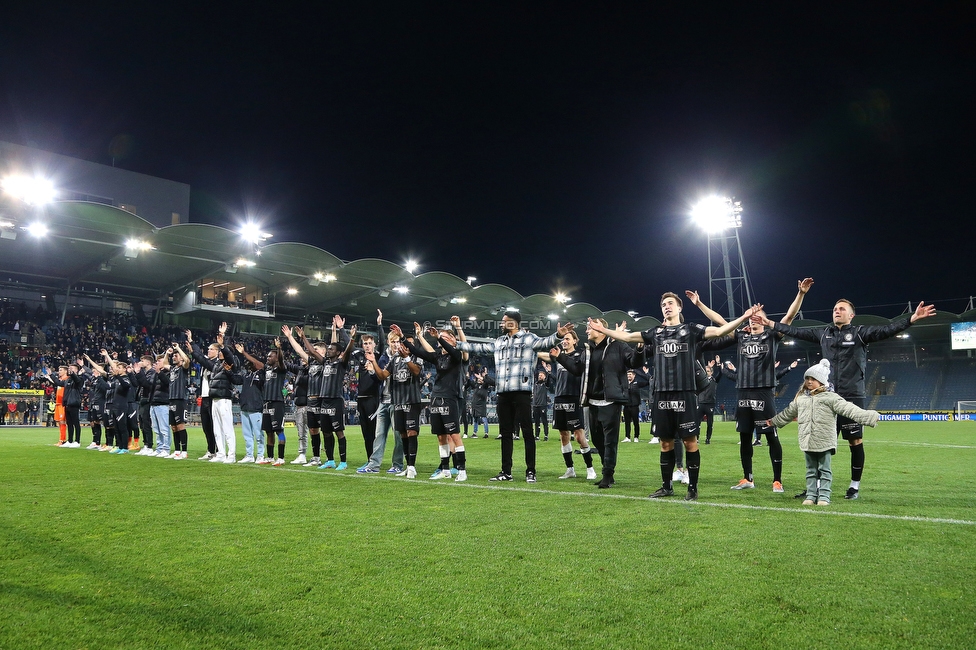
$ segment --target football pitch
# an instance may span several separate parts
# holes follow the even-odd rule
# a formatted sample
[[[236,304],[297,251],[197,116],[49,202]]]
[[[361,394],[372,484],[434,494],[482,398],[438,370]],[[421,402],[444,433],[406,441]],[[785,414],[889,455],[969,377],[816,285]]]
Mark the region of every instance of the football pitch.
[[[976,633],[976,423],[884,423],[866,433],[866,467],[859,500],[843,500],[850,476],[849,450],[843,445],[834,457],[834,501],[828,507],[804,506],[792,496],[804,487],[802,454],[796,445],[796,424],[783,430],[785,494],[773,494],[767,447],[755,448],[756,490],[731,491],[741,472],[733,423],[717,423],[712,445],[703,446],[699,502],[685,503],[681,485],[671,500],[646,499],[660,484],[659,448],[646,442],[621,444],[615,487],[601,491],[583,478],[556,480],[564,469],[557,436],[538,444],[538,484],[525,484],[521,442],[516,442],[515,483],[488,483],[499,468],[499,443],[494,439],[467,440],[468,482],[427,480],[437,464],[436,438],[421,432],[417,480],[310,468],[212,464],[193,460],[206,451],[201,430],[190,429],[190,460],[178,461],[55,447],[57,429],[0,428],[0,483],[3,499],[0,527],[0,648],[701,648],[973,648]],[[361,437],[354,427],[349,434],[349,464],[352,469],[366,461]],[[296,454],[295,431],[289,429],[288,461]],[[90,430],[82,429],[82,445],[91,441]]]

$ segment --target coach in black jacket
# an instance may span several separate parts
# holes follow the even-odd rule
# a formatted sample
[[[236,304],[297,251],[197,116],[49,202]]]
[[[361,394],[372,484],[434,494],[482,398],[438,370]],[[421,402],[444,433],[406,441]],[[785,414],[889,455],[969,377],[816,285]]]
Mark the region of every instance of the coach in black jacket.
[[[617,453],[622,406],[628,402],[629,384],[626,374],[628,368],[637,368],[643,365],[645,358],[642,345],[636,350],[627,344],[611,339],[587,326],[587,341],[584,345],[582,358],[578,361],[567,355],[561,355],[555,347],[550,352],[550,356],[566,368],[568,372],[581,377],[581,405],[589,407],[589,419],[591,439],[600,454],[603,465],[603,477],[596,485],[603,490],[613,485]],[[604,326],[608,326],[605,320],[599,319]]]

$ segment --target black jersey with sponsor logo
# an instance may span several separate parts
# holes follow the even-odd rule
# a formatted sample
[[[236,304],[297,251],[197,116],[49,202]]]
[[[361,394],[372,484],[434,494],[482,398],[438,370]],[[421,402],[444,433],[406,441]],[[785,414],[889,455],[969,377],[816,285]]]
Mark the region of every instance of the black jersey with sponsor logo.
[[[269,365],[265,365],[264,370],[265,376],[265,380],[263,392],[265,402],[271,402],[284,401],[283,390],[287,375],[287,369],[275,367]]]
[[[169,400],[185,400],[188,398],[187,369],[180,365],[172,365],[170,368]]]
[[[570,373],[567,370],[561,363],[552,364],[555,377],[555,397],[571,397],[578,401],[580,396],[582,376],[577,376]],[[561,352],[560,355],[566,355],[575,361],[576,365],[582,365],[582,351],[577,349],[572,352]]]
[[[663,325],[641,332],[647,351],[654,355],[654,391],[696,391],[695,368],[697,346],[704,338],[706,328],[699,324],[682,323],[674,326]]]
[[[350,365],[339,356],[334,359],[325,359],[322,363],[322,383],[319,394],[322,399],[339,399],[343,397],[343,388],[345,377]]]
[[[312,356],[309,356],[308,373],[307,395],[316,405],[319,403],[323,379],[323,365]]]
[[[423,363],[415,356],[402,357],[396,354],[386,368],[390,373],[389,381],[392,401],[392,405],[417,404],[421,402],[421,376],[412,374],[407,364],[411,362],[419,366]]]
[[[406,345],[414,355],[434,365],[437,370],[431,393],[431,398],[448,398],[456,400],[461,397],[461,381],[459,377],[462,363],[460,350],[440,341],[436,342],[447,352],[443,353],[437,351],[429,352],[421,347],[415,345],[408,340]]]
[[[760,334],[753,334],[747,330],[740,330],[735,333],[737,344],[738,355],[737,368],[737,386],[742,389],[763,388],[773,388],[777,385],[775,364],[778,344],[778,337],[772,329],[765,329]]]

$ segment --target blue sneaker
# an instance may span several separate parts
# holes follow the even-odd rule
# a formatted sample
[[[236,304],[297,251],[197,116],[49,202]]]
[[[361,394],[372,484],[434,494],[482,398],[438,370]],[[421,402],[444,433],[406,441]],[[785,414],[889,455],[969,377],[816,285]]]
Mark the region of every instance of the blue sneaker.
[[[121,454],[127,454],[128,452],[128,450],[123,448],[122,449],[118,449],[116,453]]]
[[[373,468],[367,465],[356,470],[358,474],[378,474],[379,470],[377,468]]]
[[[345,461],[341,462],[336,466],[336,470],[339,471],[346,470],[348,467],[347,463]]]
[[[402,469],[404,468],[394,465],[386,471],[386,473],[391,474],[397,474],[405,470]]]
[[[450,471],[452,476],[454,477],[458,476],[459,472],[460,471],[456,468],[451,468],[451,470]]]
[[[319,469],[323,469],[334,468],[336,467],[336,464],[334,460],[328,460],[328,461],[320,466]]]
[[[117,448],[113,448],[108,452],[111,454],[115,454],[119,453],[120,450]]]

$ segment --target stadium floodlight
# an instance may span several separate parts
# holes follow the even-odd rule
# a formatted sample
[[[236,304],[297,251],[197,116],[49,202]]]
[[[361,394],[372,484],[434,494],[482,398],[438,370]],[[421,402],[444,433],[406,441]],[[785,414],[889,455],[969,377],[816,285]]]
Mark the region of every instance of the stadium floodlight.
[[[475,276],[467,276],[466,283],[473,287],[475,281],[476,283],[477,279]]]
[[[571,300],[571,297],[566,294],[562,292],[557,292],[554,296],[554,298],[557,302],[565,304]]]
[[[256,266],[256,262],[242,257],[235,262],[235,266],[240,267],[248,267],[248,268]]]
[[[404,265],[404,268],[407,272],[412,273],[418,268],[419,264],[414,260],[407,260]]]
[[[133,259],[137,258],[140,252],[143,251],[152,249],[152,246],[148,242],[134,238],[130,238],[125,242],[124,255],[126,258]]]
[[[559,315],[557,314],[548,314],[547,317],[548,319],[553,320],[557,320],[559,319]]]
[[[398,286],[394,287],[394,291],[401,294],[406,294],[409,292],[409,288],[401,285],[402,286]]]
[[[5,192],[30,205],[42,205],[52,202],[56,197],[56,191],[51,180],[39,177],[31,177],[20,175],[15,175],[4,178],[1,183]]]
[[[638,312],[632,310],[627,312],[628,316],[636,319]]]
[[[465,297],[457,296],[452,298],[451,298],[450,302],[452,303],[450,304],[462,304],[466,303],[467,299]]]
[[[36,238],[42,238],[46,236],[49,231],[47,226],[41,222],[34,222],[27,225],[25,229],[30,235]]]
[[[701,200],[692,208],[691,215],[695,223],[708,233],[720,232],[729,229],[741,228],[742,223],[741,218],[742,208],[741,203],[733,198],[712,196]]]
[[[286,291],[287,295],[288,295],[292,296],[297,294],[298,290],[297,289],[293,287],[289,287]]]
[[[469,321],[476,321],[476,316],[472,315],[471,314],[468,318]]]
[[[263,241],[272,237],[273,235],[263,231],[260,225],[254,222],[250,221],[246,222],[240,227],[239,232],[242,238],[248,242],[256,245]]]
[[[384,289],[381,290],[379,290],[378,294],[379,296],[384,298],[389,297],[391,291]]]

